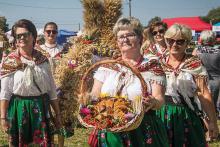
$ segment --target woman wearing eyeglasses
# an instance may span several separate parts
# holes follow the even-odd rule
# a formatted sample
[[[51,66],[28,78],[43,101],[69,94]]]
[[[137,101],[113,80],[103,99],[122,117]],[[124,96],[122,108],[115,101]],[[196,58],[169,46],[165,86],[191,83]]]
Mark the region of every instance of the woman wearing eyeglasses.
[[[143,105],[145,105],[146,110],[145,115],[140,126],[137,129],[130,131],[118,133],[107,132],[103,130],[98,133],[98,146],[115,147],[129,146],[140,147],[168,147],[168,143],[166,134],[164,126],[161,120],[157,116],[156,118],[155,110],[159,109],[163,105],[164,101],[164,91],[165,93],[164,85],[165,79],[164,74],[161,68],[158,63],[153,60],[148,59],[143,57],[140,53],[140,49],[142,42],[142,33],[143,29],[141,24],[139,20],[135,18],[129,18],[121,17],[116,23],[113,29],[113,31],[117,38],[117,44],[119,48],[122,56],[119,58],[132,66],[137,68],[141,73],[147,84],[148,90],[150,97],[143,97]],[[109,94],[109,96],[115,96],[118,90],[120,89],[122,97],[126,97],[131,100],[138,96],[143,96],[141,93],[141,87],[140,82],[137,77],[128,71],[124,73],[109,67],[100,67],[96,72],[94,76],[94,83],[91,94],[97,97],[102,93]],[[120,75],[125,74],[125,77]]]
[[[47,58],[38,51],[34,49],[34,46],[36,41],[37,33],[36,29],[34,25],[31,21],[25,19],[21,19],[14,24],[12,31],[12,36],[15,38],[16,50],[10,53],[4,60],[2,64],[1,75],[1,91],[0,95],[1,101],[1,125],[4,132],[8,133],[9,137],[9,145],[11,146],[20,147],[27,146],[31,144],[35,144],[39,145],[43,147],[47,147],[51,145],[51,134],[48,121],[50,116],[48,114],[48,109],[51,103],[54,110],[56,118],[56,125],[58,129],[60,126],[60,112],[57,99],[55,85]]]
[[[167,49],[169,53],[166,57],[161,60],[162,66],[166,74],[167,84],[165,96],[165,106],[163,106],[161,110],[159,110],[157,114],[163,121],[166,127],[168,135],[169,140],[169,144],[173,147],[179,147],[185,146],[189,147],[193,146],[206,147],[205,131],[204,126],[202,119],[207,119],[207,128],[209,132],[210,138],[213,139],[218,136],[218,129],[214,106],[212,101],[207,82],[208,78],[206,70],[203,66],[199,58],[185,53],[187,47],[191,40],[192,36],[191,29],[183,25],[178,24],[174,24],[167,30],[165,34],[165,38]]]
[[[167,47],[165,42],[164,35],[167,29],[167,24],[163,22],[160,20],[154,20],[156,21],[152,21],[149,25],[149,29],[150,37],[151,35],[153,39],[150,45],[148,46],[142,46],[142,50],[144,50],[144,55],[146,55],[146,56],[151,54],[155,55],[159,57],[165,54],[166,53],[166,49]]]

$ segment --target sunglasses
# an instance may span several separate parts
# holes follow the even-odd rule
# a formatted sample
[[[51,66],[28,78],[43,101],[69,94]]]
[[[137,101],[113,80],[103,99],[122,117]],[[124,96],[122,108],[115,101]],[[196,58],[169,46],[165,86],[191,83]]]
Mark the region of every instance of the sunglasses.
[[[153,31],[152,34],[154,36],[155,36],[159,33],[160,34],[164,34],[165,32],[165,30],[163,29],[161,29],[157,31]]]
[[[54,34],[57,34],[58,33],[57,30],[46,30],[44,31],[48,34],[52,34],[50,33]]]
[[[14,37],[18,40],[22,38],[23,35],[23,38],[26,38],[30,36],[31,34],[31,32],[26,32],[24,33],[14,35],[16,36]]]
[[[183,39],[176,40],[168,38],[166,38],[166,41],[171,47],[175,42],[176,44],[181,46],[182,45],[187,41]]]

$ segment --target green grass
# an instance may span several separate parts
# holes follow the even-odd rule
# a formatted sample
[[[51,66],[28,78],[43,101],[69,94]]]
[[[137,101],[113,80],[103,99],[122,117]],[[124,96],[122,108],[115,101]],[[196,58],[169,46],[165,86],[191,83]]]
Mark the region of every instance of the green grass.
[[[65,147],[89,147],[87,143],[87,141],[89,134],[91,130],[83,128],[77,128],[76,127],[74,136],[71,137],[67,139],[65,139]],[[4,134],[0,129],[0,147],[8,147],[7,136],[7,134]],[[55,143],[57,143],[57,136],[55,136]]]
[[[89,147],[87,143],[88,136],[91,130],[83,128],[76,128],[75,131],[75,135],[73,137],[66,139],[65,140],[65,147]],[[7,135],[5,134],[0,130],[0,147],[8,147],[7,139]],[[210,142],[209,147],[220,147],[220,141],[216,141],[216,142],[211,143]],[[219,121],[219,125],[220,127],[220,123]],[[56,136],[55,139],[56,141]]]

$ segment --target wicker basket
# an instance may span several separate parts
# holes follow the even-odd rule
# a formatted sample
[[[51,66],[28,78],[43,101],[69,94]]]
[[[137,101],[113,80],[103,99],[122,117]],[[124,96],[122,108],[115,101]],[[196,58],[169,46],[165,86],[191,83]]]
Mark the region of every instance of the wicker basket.
[[[121,60],[104,60],[96,63],[89,68],[84,75],[81,81],[80,90],[80,92],[82,96],[86,93],[88,88],[86,88],[88,83],[87,81],[87,77],[93,70],[101,65],[102,65],[111,64],[109,65],[119,64],[126,67],[132,71],[139,79],[141,83],[142,89],[142,95],[146,96],[147,94],[147,86],[144,80],[139,71],[135,68],[126,63]],[[138,104],[136,103],[136,111],[137,109],[138,107],[138,113],[137,111],[135,112],[135,116],[125,124],[123,126],[108,128],[104,128],[105,130],[113,132],[120,132],[129,131],[137,128],[140,124],[143,118],[144,114],[144,109],[142,103],[142,97],[139,99],[141,99]],[[84,126],[88,128],[92,128],[101,129],[99,128],[98,128],[94,125],[89,124],[87,123],[83,120],[83,116],[81,116],[80,111],[78,117],[80,123]],[[79,111],[81,108],[80,106],[80,108]],[[134,106],[133,104],[132,106]]]

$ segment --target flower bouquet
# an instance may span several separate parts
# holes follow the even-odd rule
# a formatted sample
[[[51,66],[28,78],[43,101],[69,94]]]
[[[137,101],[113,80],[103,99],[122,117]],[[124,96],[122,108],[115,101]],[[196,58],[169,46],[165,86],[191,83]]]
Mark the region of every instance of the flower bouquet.
[[[140,124],[143,118],[144,114],[142,102],[142,97],[140,96],[135,98],[132,101],[126,98],[119,96],[110,96],[106,95],[96,98],[89,96],[86,88],[88,83],[86,79],[89,73],[93,71],[97,66],[109,64],[112,65],[116,64],[120,64],[130,69],[140,80],[142,88],[142,93],[143,95],[147,94],[147,87],[143,78],[140,73],[136,68],[132,67],[128,64],[120,60],[104,60],[94,64],[94,65],[89,68],[82,79],[80,89],[81,97],[86,97],[87,102],[83,102],[81,101],[78,118],[81,124],[86,127],[90,127],[95,128],[101,130],[106,129],[104,130],[115,132],[120,132],[132,130],[137,128]]]

